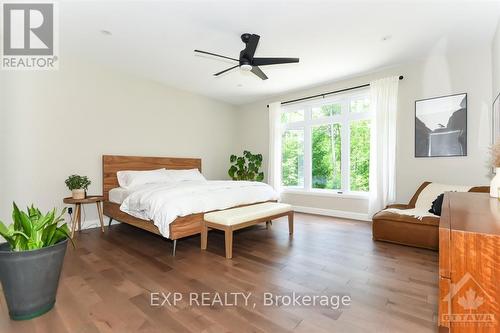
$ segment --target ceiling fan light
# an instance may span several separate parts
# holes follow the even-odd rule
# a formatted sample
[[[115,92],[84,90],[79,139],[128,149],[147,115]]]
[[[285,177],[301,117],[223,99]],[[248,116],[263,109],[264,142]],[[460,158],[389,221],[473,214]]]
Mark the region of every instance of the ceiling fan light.
[[[252,70],[252,66],[248,64],[244,64],[240,66],[241,69],[245,71],[250,71]]]

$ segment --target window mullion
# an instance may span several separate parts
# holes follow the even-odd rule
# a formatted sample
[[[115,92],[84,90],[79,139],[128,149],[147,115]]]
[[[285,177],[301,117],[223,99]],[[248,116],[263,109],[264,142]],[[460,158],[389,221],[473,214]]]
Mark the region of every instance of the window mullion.
[[[343,192],[347,192],[349,189],[349,149],[350,145],[349,140],[349,119],[348,98],[342,104],[342,115],[341,138],[341,168],[342,190]]]
[[[305,107],[305,114],[304,137],[304,187],[306,190],[310,190],[312,186],[312,156],[311,123],[312,118],[311,113],[312,107]]]

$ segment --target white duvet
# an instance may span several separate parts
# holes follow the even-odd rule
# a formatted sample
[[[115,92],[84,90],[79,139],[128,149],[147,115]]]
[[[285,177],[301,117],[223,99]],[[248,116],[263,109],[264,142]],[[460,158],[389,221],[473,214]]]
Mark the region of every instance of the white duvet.
[[[164,237],[169,237],[169,225],[178,217],[198,213],[229,208],[240,205],[278,199],[277,193],[267,184],[259,182],[237,181],[187,181],[183,182],[143,185],[131,190],[121,205],[120,210],[135,217],[146,220],[152,220]]]

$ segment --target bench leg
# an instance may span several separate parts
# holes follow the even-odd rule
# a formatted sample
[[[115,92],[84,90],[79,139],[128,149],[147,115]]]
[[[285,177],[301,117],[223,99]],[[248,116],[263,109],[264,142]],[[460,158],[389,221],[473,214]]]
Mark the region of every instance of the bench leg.
[[[272,224],[272,222],[270,221],[266,221],[266,229],[269,229]]]
[[[109,218],[108,227],[110,227],[113,220],[113,218],[111,217]]]
[[[290,235],[292,235],[294,231],[294,225],[293,227],[294,217],[294,213],[292,212],[291,211],[288,215],[289,232]]]
[[[207,248],[208,230],[208,228],[205,222],[202,222],[201,235],[201,250],[206,250]]]
[[[233,230],[230,228],[226,228],[225,231],[225,251],[226,259],[231,259],[232,257]]]

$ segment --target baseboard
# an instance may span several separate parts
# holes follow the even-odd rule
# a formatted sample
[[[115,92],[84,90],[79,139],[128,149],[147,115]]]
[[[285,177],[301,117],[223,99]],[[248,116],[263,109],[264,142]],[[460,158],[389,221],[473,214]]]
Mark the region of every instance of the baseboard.
[[[99,219],[93,219],[91,220],[83,220],[81,221],[82,225],[82,230],[97,228],[100,228],[100,223]],[[104,220],[104,226],[108,226],[109,222],[109,217],[105,216],[104,217],[103,222]],[[113,225],[115,224],[119,224],[120,222],[113,220],[111,224]],[[68,223],[69,225],[67,226],[71,229],[70,223]]]
[[[373,221],[368,214],[359,213],[346,211],[327,209],[311,207],[299,206],[294,205],[293,207],[294,211],[299,212],[320,215],[329,216],[342,218],[355,220],[366,221]]]

